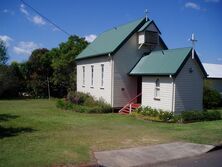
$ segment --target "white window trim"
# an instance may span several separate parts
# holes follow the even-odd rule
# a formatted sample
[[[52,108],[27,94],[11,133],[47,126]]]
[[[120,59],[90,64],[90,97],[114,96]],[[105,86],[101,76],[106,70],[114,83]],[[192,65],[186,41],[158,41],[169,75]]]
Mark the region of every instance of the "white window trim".
[[[155,82],[154,95],[154,99],[156,100],[160,100],[160,81],[158,77]],[[159,86],[157,86],[157,80],[159,82]],[[159,96],[158,93],[157,92],[159,92]]]
[[[85,87],[85,73],[86,69],[85,66],[82,66],[82,70],[83,74],[82,76],[83,78],[82,83],[82,87]]]
[[[104,89],[104,70],[105,72],[104,64],[101,64],[101,82],[100,89]]]
[[[94,88],[94,65],[91,65],[91,84],[90,88]]]

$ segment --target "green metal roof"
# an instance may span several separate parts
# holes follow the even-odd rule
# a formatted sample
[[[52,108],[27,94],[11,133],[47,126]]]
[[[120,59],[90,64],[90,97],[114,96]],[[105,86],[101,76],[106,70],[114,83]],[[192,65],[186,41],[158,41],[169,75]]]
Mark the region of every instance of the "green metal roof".
[[[89,44],[89,46],[84,49],[76,58],[76,60],[102,55],[110,53],[112,53],[120,47],[126,40],[128,38],[135,32],[133,31],[138,31],[138,30],[145,22],[145,18],[142,18],[137,20],[114,28],[104,32],[96,38],[93,42]]]
[[[150,53],[150,54],[143,57],[140,60],[132,70],[130,73],[130,75],[175,75],[187,59],[190,56],[188,56],[191,51],[192,48],[188,47],[190,48],[183,48],[164,50],[158,51],[154,51]]]
[[[149,26],[152,21],[150,20],[146,22],[138,31],[139,32],[143,31]]]

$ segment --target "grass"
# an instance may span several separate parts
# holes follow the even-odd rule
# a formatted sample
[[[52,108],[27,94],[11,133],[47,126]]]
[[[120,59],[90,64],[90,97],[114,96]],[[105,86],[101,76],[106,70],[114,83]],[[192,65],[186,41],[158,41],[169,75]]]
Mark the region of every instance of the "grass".
[[[86,114],[60,110],[55,107],[55,100],[1,100],[0,105],[0,166],[49,166],[65,164],[66,165],[72,165],[91,162],[94,162],[93,151],[105,150],[123,148],[145,145],[164,143],[176,141],[183,141],[208,144],[217,144],[222,143],[222,121],[203,122],[188,124],[177,124],[161,123],[139,120],[130,116],[124,116],[116,114]]]

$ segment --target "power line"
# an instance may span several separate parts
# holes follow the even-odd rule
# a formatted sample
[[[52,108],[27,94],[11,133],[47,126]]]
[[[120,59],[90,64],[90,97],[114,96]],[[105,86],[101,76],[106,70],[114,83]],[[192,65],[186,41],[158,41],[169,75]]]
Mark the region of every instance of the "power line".
[[[67,35],[70,36],[72,35],[70,34],[62,28],[48,18],[42,14],[36,9],[34,8],[23,0],[20,0],[20,1],[31,9],[35,12],[40,16],[46,20],[46,21],[50,23],[57,28]]]
[[[50,23],[57,28],[67,35],[70,36],[72,35],[70,34],[62,28],[48,18],[42,14],[36,9],[27,3],[23,0],[20,0],[23,4],[27,6],[35,12],[44,19],[48,22]],[[87,47],[93,51],[98,53],[98,51],[90,47]]]

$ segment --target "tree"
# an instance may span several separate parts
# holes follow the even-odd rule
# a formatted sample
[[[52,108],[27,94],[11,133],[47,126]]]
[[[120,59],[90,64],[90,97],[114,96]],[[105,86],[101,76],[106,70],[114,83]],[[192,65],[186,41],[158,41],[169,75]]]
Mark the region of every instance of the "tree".
[[[33,51],[27,62],[19,63],[14,62],[10,65],[6,65],[7,60],[8,60],[6,47],[2,41],[0,44],[0,50],[1,54],[0,63],[0,97],[13,96],[13,97],[26,93],[34,97],[48,97],[51,91],[52,96],[57,97],[62,97],[67,95],[68,90],[76,90],[76,65],[75,58],[88,44],[84,39],[77,36],[70,36],[67,41],[60,44],[58,48],[51,49],[50,52],[48,49],[44,48],[37,49]]]
[[[68,89],[75,90],[76,88],[76,65],[75,58],[88,44],[88,42],[84,40],[85,39],[74,35],[69,37],[67,42],[59,44],[59,48],[53,49],[50,51],[53,58],[52,66],[54,71],[53,74],[53,81],[55,85],[59,88],[60,92],[60,96],[63,96],[67,94]]]
[[[48,49],[44,48],[40,49],[37,49],[33,51],[27,63],[26,68],[29,70],[26,70],[27,86],[28,89],[31,94],[36,97],[46,97],[48,93],[48,80],[50,76],[51,78],[52,73],[51,62],[52,60],[47,53],[49,52]]]
[[[0,94],[0,98],[10,98],[19,96],[19,94],[22,87],[23,89],[22,80],[20,80],[19,68],[17,63],[13,63],[10,65],[1,65],[0,68],[0,87],[1,85]]]
[[[0,38],[0,65],[2,65],[6,64],[7,60],[8,62],[7,50],[6,46],[4,42],[4,40],[3,42]]]

